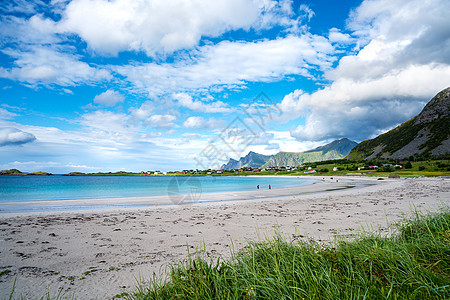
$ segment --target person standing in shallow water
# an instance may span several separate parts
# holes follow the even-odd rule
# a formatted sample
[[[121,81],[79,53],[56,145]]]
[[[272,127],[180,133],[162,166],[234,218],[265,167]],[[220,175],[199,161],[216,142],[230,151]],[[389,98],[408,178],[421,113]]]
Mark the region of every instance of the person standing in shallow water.
[[[257,190],[259,190],[259,185],[257,185]]]
[[[269,189],[271,189],[271,185],[269,185]]]

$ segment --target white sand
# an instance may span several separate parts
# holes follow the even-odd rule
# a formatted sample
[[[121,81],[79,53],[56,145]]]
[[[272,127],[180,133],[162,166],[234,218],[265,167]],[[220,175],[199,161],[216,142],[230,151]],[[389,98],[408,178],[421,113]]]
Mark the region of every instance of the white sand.
[[[229,257],[231,247],[243,247],[247,241],[263,239],[267,235],[273,235],[275,227],[289,239],[312,237],[321,243],[331,240],[335,235],[350,236],[363,227],[370,230],[378,230],[384,233],[390,232],[389,224],[399,220],[403,213],[409,216],[412,206],[424,211],[437,210],[445,204],[450,206],[450,178],[387,179],[382,181],[366,178],[334,177],[334,179],[326,178],[324,182],[305,187],[203,195],[201,200],[224,201],[183,205],[170,205],[136,208],[63,212],[8,214],[0,214],[0,272],[9,268],[10,273],[0,276],[0,298],[7,298],[16,279],[14,298],[37,299],[49,292],[54,297],[61,288],[63,295],[74,295],[78,299],[109,299],[116,295],[133,288],[138,278],[148,280],[154,273],[162,277],[169,264],[181,261],[187,257],[187,243],[192,253],[197,248],[205,247],[209,254]],[[168,199],[130,198],[116,198],[97,200],[73,200],[72,205],[92,205],[98,201],[121,204],[128,203],[143,205],[159,200],[164,204],[169,204]],[[42,205],[60,205],[54,201],[42,201]],[[358,186],[351,189],[341,189],[350,185]],[[93,269],[98,271],[83,275]],[[365,183],[377,184],[365,187]]]

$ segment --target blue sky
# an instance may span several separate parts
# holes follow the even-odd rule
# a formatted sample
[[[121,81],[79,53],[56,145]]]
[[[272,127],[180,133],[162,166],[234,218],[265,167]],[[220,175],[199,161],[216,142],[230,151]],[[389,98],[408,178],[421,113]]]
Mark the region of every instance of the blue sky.
[[[41,1],[11,0],[0,3],[0,169],[16,168],[25,171],[43,170],[55,173],[130,170],[176,170],[218,166],[230,157],[237,158],[251,150],[265,155],[285,151],[301,152],[345,136],[358,142],[385,132],[419,113],[429,99],[450,83],[450,4],[444,0],[417,1],[398,0],[346,1],[316,0],[308,1],[234,0],[201,1],[185,0],[156,1],[96,0],[63,0]],[[262,113],[264,122],[257,123]]]

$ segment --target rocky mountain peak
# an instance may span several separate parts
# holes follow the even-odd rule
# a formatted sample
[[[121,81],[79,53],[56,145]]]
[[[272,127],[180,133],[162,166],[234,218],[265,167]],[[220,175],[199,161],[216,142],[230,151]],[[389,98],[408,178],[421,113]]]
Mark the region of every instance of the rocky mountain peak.
[[[450,116],[450,87],[443,90],[430,100],[430,102],[426,105],[422,111],[417,117],[415,121],[415,124],[429,123],[440,118],[445,118]]]

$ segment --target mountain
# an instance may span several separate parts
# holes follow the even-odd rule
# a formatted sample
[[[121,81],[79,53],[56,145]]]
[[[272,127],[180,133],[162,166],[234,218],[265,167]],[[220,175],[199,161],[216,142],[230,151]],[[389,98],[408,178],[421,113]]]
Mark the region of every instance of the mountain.
[[[353,148],[357,145],[357,143],[346,138],[341,138],[323,146],[318,147],[314,149],[303,152],[298,153],[292,152],[280,152],[272,156],[262,167],[272,167],[291,166],[295,166],[300,165],[304,163],[328,160],[341,159],[348,155]]]
[[[263,155],[250,151],[245,157],[241,157],[238,161],[230,158],[229,162],[220,168],[226,170],[237,169],[244,167],[250,167],[254,168],[267,167],[296,166],[308,162],[321,161],[326,160],[339,159],[343,158],[350,153],[351,149],[358,144],[343,137],[342,139],[336,140],[326,145],[304,152],[297,153],[293,152],[280,152],[271,156]]]
[[[234,159],[230,158],[229,162],[221,167],[222,170],[226,170],[237,169],[244,167],[247,167],[258,168],[263,165],[269,160],[270,156],[259,154],[252,151],[250,151],[245,157],[241,157],[238,161]]]
[[[450,87],[440,92],[434,97],[430,101],[417,116],[393,129],[373,139],[367,140],[362,142],[351,151],[347,158],[352,160],[382,158],[391,158],[398,159],[407,158],[414,155],[421,154],[433,156],[438,156],[450,153]]]

